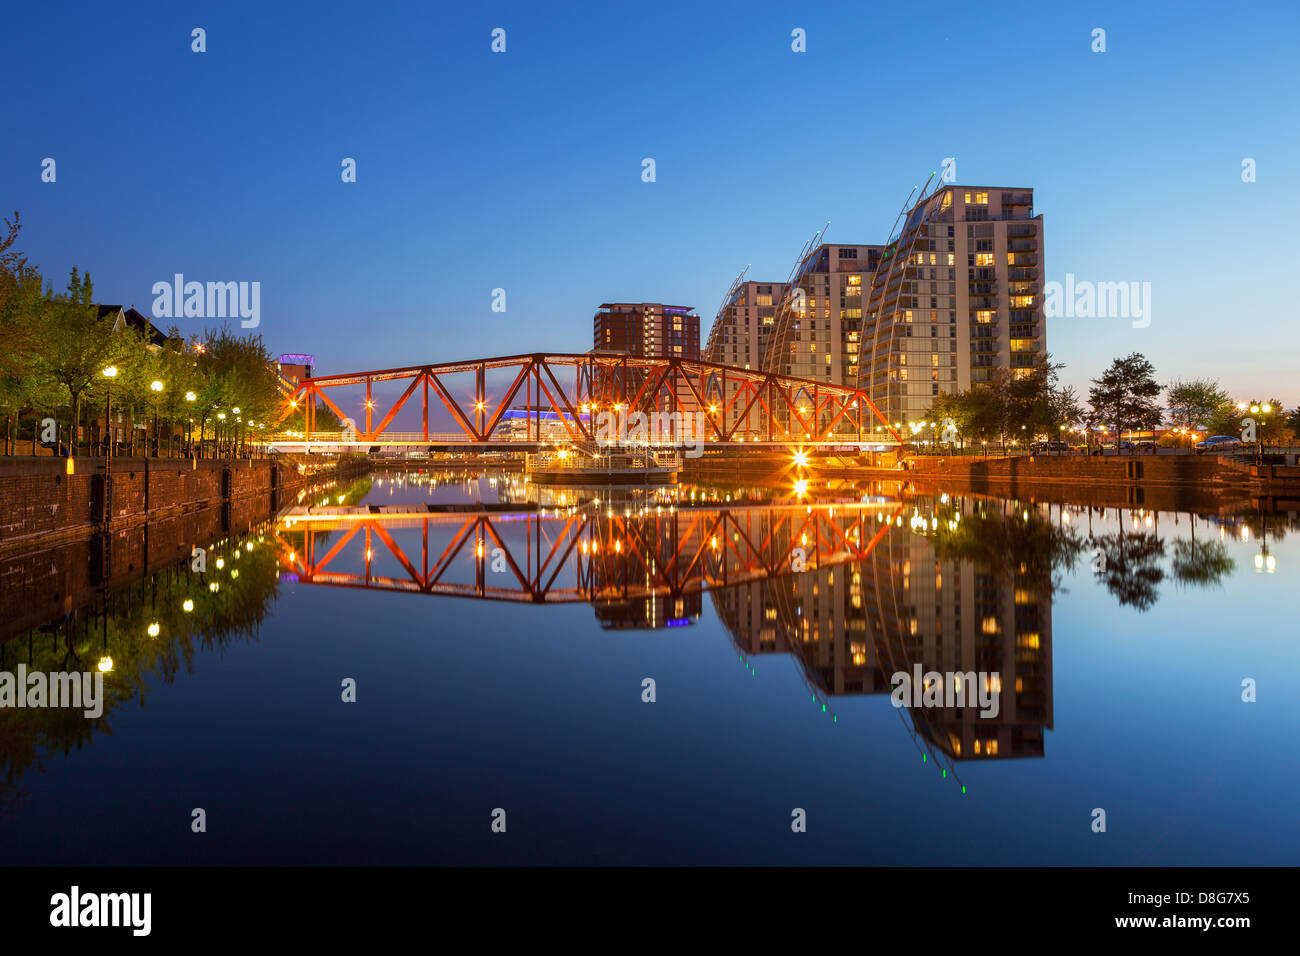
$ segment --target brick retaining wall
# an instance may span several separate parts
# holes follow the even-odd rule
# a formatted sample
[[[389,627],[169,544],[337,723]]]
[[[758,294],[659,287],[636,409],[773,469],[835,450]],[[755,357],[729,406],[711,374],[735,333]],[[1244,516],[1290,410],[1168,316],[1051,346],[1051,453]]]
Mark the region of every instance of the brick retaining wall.
[[[268,497],[297,489],[321,476],[300,474],[295,461],[264,459],[228,461],[212,460],[121,458],[76,458],[73,475],[67,475],[65,458],[0,458],[0,551],[10,551],[46,539],[78,538],[104,529],[104,499],[106,482],[111,491],[110,530],[120,524],[129,525],[224,503],[238,506],[245,498],[267,496],[270,507],[278,506]],[[350,460],[336,464],[330,477],[357,477],[369,467],[363,462]]]

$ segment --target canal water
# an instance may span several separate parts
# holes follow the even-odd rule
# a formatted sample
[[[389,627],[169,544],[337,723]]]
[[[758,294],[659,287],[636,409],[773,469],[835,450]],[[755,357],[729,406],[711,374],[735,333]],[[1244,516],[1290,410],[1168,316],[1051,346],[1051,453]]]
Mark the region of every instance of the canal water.
[[[538,488],[516,475],[385,475],[312,490],[280,517],[192,542],[201,552],[116,585],[67,595],[61,615],[4,634],[0,670],[102,673],[105,705],[98,720],[67,708],[0,708],[0,860],[10,864],[1293,864],[1300,855],[1294,739],[1300,724],[1300,649],[1295,614],[1300,522],[1228,504],[1212,515],[1022,502],[961,495],[912,496],[881,486],[831,484],[802,496],[755,488],[686,486],[655,492]],[[961,688],[951,696],[911,694],[898,673]],[[6,620],[18,617],[13,573],[0,576]]]

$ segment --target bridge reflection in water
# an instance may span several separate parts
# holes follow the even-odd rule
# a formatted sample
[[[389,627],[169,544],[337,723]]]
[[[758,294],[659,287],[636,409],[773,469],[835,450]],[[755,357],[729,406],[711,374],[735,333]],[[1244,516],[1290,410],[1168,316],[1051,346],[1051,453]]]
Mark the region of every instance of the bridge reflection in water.
[[[303,583],[542,603],[628,601],[646,598],[675,598],[758,579],[767,579],[865,558],[904,510],[900,503],[855,503],[831,505],[763,504],[716,507],[644,506],[617,511],[598,501],[580,506],[534,511],[394,506],[295,508],[283,516],[276,532],[284,569]],[[352,547],[359,556],[350,571],[330,569]],[[419,538],[405,547],[396,538],[416,530]],[[342,532],[331,545],[320,538]]]
[[[577,500],[565,489],[536,490],[520,478],[463,469],[392,480],[378,474],[347,487],[323,485],[304,490],[299,500],[322,503],[279,514],[213,510],[154,523],[139,534],[46,546],[0,558],[0,602],[10,614],[0,621],[0,670],[101,671],[106,686],[104,717],[90,722],[53,707],[0,712],[0,816],[21,802],[29,774],[109,733],[120,708],[161,686],[184,680],[209,652],[239,641],[258,642],[279,601],[302,601],[288,585],[329,586],[535,604],[588,602],[604,629],[676,628],[702,619],[706,594],[747,672],[756,674],[771,655],[792,655],[814,706],[831,725],[849,697],[890,694],[893,673],[997,673],[999,714],[985,719],[976,707],[902,707],[895,714],[918,748],[917,769],[961,787],[956,768],[967,761],[1045,756],[1045,732],[1053,728],[1053,600],[1059,579],[1071,571],[1086,573],[1099,550],[1106,570],[1094,580],[1121,605],[1145,611],[1159,600],[1162,583],[1201,588],[1221,587],[1237,567],[1230,548],[1259,542],[1253,564],[1260,575],[1275,569],[1270,544],[1300,529],[1300,520],[1233,507],[1213,516],[941,496],[882,497],[882,487],[823,489],[847,500],[820,503],[762,500],[771,490],[679,487],[618,500]],[[486,504],[429,504],[439,497],[494,499]],[[190,545],[206,547],[207,568],[193,566]]]
[[[298,583],[536,603],[587,602],[605,627],[658,628],[690,624],[702,614],[701,596],[707,593],[747,668],[763,653],[792,653],[798,660],[813,703],[837,721],[831,698],[863,694],[889,694],[895,672],[984,673],[999,701],[997,716],[983,718],[976,707],[898,709],[923,758],[950,778],[954,760],[1044,756],[1044,732],[1052,728],[1051,625],[1053,569],[1077,557],[1082,541],[1041,513],[1002,503],[930,499],[827,503],[775,503],[628,506],[601,501],[548,509],[412,506],[297,508],[282,517],[276,531],[282,573]]]

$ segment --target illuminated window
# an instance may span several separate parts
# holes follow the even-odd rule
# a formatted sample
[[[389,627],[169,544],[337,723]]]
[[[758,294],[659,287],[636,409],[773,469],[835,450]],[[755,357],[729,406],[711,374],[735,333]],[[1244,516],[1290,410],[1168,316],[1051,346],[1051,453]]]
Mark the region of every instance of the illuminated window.
[[[1012,307],[1022,309],[1032,309],[1034,304],[1034,296],[1011,296],[1010,299]]]
[[[955,265],[955,254],[949,251],[948,256],[947,266],[951,267]]]
[[[976,260],[976,265],[980,267],[990,267],[994,265],[994,253],[978,253],[975,258]]]
[[[1040,637],[1038,633],[1034,632],[1033,633],[1021,634],[1017,636],[1017,646],[1024,648],[1038,649],[1040,645]]]
[[[987,324],[992,322],[996,313],[991,310],[981,310],[976,312],[976,321],[982,324]]]
[[[949,190],[944,193],[941,204],[940,213],[950,207],[952,203],[952,191]]]
[[[998,634],[1000,629],[996,617],[989,616],[984,618],[981,624],[981,630],[983,634],[989,635]]]

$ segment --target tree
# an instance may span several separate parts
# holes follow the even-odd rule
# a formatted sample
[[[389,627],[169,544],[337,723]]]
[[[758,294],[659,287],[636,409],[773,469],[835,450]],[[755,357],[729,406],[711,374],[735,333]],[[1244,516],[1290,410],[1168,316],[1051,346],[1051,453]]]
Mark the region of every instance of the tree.
[[[265,422],[276,414],[281,404],[276,373],[271,363],[271,357],[260,336],[239,337],[224,326],[218,330],[205,330],[201,343],[197,341],[190,346],[195,355],[194,375],[196,400],[193,404],[201,438],[208,422],[215,417],[221,420],[226,436],[236,441],[247,432],[247,421]]]
[[[1074,386],[1063,386],[1053,390],[1051,400],[1054,412],[1059,424],[1069,425],[1083,421],[1085,415]]]
[[[34,355],[37,374],[56,384],[67,394],[71,408],[71,435],[75,437],[82,397],[103,382],[102,370],[107,366],[126,363],[129,358],[143,352],[143,342],[131,328],[115,333],[111,320],[99,317],[93,299],[93,284],[88,274],[82,276],[75,266],[71,271],[66,292],[56,295],[48,292],[40,306],[35,332],[38,340]]]
[[[1172,423],[1191,432],[1203,428],[1208,428],[1217,414],[1232,407],[1231,397],[1212,379],[1196,379],[1188,381],[1174,380],[1166,388],[1166,400]]]
[[[1138,352],[1121,359],[1117,358],[1101,377],[1093,380],[1089,395],[1089,402],[1094,420],[1099,423],[1114,424],[1118,449],[1124,428],[1153,428],[1160,423],[1161,410],[1155,399],[1163,390],[1155,380],[1153,364]]]
[[[1058,437],[1059,426],[1065,421],[1059,413],[1060,393],[1058,372],[1065,364],[1051,362],[1051,354],[1045,354],[1038,359],[1035,365],[1026,370],[1017,370],[1020,374],[1012,373],[1008,390],[1009,420],[1013,430],[1018,426],[1021,433],[1031,438],[1041,433],[1047,433],[1052,440]]]
[[[21,230],[20,216],[16,211],[12,220],[4,219],[8,234],[0,240],[0,405],[9,413],[17,413],[32,406],[42,389],[33,366],[33,356],[36,345],[36,320],[43,298],[41,275],[15,247]]]

